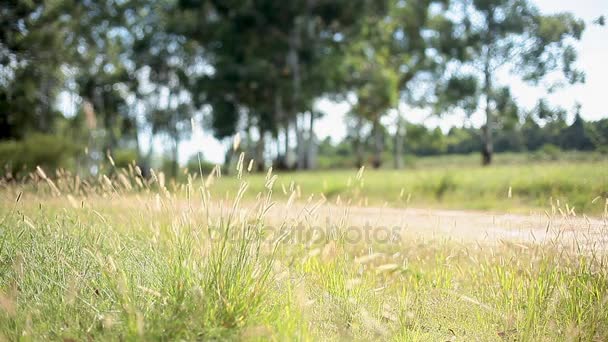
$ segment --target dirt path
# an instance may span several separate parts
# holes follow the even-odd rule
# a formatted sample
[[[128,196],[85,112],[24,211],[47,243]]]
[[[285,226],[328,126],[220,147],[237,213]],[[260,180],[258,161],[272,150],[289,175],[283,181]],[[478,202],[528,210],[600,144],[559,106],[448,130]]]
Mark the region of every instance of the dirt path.
[[[273,228],[278,228],[286,221],[290,227],[314,228],[325,229],[338,226],[352,231],[361,230],[372,233],[380,231],[431,239],[446,239],[462,243],[496,244],[502,241],[517,243],[557,243],[567,246],[579,245],[581,248],[608,251],[608,219],[556,215],[536,214],[525,215],[472,211],[425,209],[410,208],[406,209],[374,207],[347,207],[318,202],[309,204],[295,203],[289,207],[283,202],[278,202],[267,212],[266,219]],[[135,197],[133,198],[121,198],[111,201],[95,202],[95,207],[99,209],[114,210],[118,207],[131,213],[144,207],[154,208],[158,203],[150,198]],[[202,212],[201,203],[197,201],[190,204],[186,201],[178,199],[170,204],[170,212],[193,210]],[[232,206],[232,201],[224,201],[222,207],[217,204],[211,209],[211,216],[226,215]],[[255,203],[243,203],[239,210],[251,212],[255,208]]]
[[[605,219],[556,215],[539,214],[531,215],[491,213],[485,212],[448,210],[379,208],[375,207],[341,207],[324,204],[316,207],[312,205],[297,205],[287,208],[283,205],[277,205],[270,210],[269,215],[271,223],[280,223],[285,217],[295,222],[304,222],[310,225],[321,228],[339,225],[348,229],[380,230],[395,229],[405,234],[413,234],[414,236],[453,240],[458,242],[492,244],[503,241],[520,242],[558,243],[568,245],[578,244],[583,247],[588,248],[595,245],[595,249],[608,250],[608,221]]]

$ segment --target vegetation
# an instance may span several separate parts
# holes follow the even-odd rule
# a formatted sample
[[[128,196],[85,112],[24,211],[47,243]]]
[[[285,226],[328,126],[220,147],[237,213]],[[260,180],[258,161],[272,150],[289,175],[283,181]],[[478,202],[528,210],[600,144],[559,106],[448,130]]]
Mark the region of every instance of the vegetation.
[[[0,2],[0,340],[143,340],[285,340],[504,341],[608,341],[608,157],[608,119],[586,123],[579,104],[570,112],[540,98],[534,108],[525,108],[515,99],[503,74],[550,93],[559,87],[584,81],[585,76],[577,67],[576,45],[587,24],[570,13],[544,14],[529,0],[10,0]],[[328,100],[347,105],[345,139],[319,141],[314,128],[321,113],[319,103]],[[415,109],[437,117],[456,114],[468,119],[448,131],[408,122]],[[467,225],[453,230],[440,220],[445,213],[432,208],[476,209],[536,215],[505,215],[508,226],[498,227],[493,213],[451,212]],[[215,165],[206,160],[210,135],[224,145],[225,165]],[[410,207],[427,207],[432,229],[413,216]],[[190,138],[198,148],[185,157],[182,142]],[[485,125],[472,125],[468,117],[484,112]],[[531,237],[515,234],[529,228]],[[604,15],[593,22],[604,26]]]
[[[531,135],[566,124],[564,109],[552,108],[540,98],[536,109],[521,108],[506,85],[498,84],[500,70],[518,70],[517,77],[551,92],[559,84],[582,82],[585,76],[576,68],[577,53],[572,44],[582,36],[586,24],[569,13],[544,15],[529,0],[436,0],[414,1],[391,0],[251,1],[181,0],[177,1],[155,0],[88,1],[58,0],[37,1],[17,0],[3,3],[0,36],[0,141],[26,140],[33,132],[68,137],[89,151],[87,165],[98,163],[108,151],[136,150],[137,162],[145,173],[164,155],[171,177],[179,175],[180,142],[190,136],[194,127],[199,127],[226,143],[226,164],[235,162],[236,155],[229,147],[231,138],[240,133],[247,156],[260,162],[254,167],[260,172],[270,165],[280,168],[314,169],[317,165],[316,119],[322,115],[315,103],[324,98],[350,104],[349,130],[355,151],[351,154],[355,165],[383,166],[383,154],[392,147],[394,164],[399,169],[408,150],[423,154],[447,151],[417,149],[423,138],[407,133],[408,109],[424,108],[437,114],[486,112],[487,121],[482,134],[472,134],[473,128],[455,129],[470,135],[460,153],[469,153],[474,146],[483,153],[486,164],[494,151],[504,151],[501,139],[517,126]],[[567,148],[590,149],[606,145],[604,123],[595,140]],[[98,173],[94,166],[79,169],[83,176]],[[567,143],[579,133],[558,132]],[[565,147],[542,137],[543,143],[526,148],[533,151],[546,142]],[[154,151],[162,139],[162,149]],[[364,157],[367,146],[371,157]]]
[[[538,125],[533,119],[529,118],[522,122],[512,123],[510,127],[497,132],[493,137],[493,149],[496,153],[519,152],[525,160],[525,155],[561,159],[571,151],[594,151],[599,152],[596,158],[601,158],[600,154],[606,152],[605,137],[608,137],[608,120],[604,119],[593,122],[586,122],[577,114],[572,124],[568,125],[564,119],[565,112],[551,120],[545,120],[546,124],[542,126]],[[474,153],[480,149],[482,144],[477,129],[470,127],[464,128],[453,127],[446,133],[442,132],[440,128],[432,129],[428,128],[423,125],[407,124],[402,126],[407,134],[407,142],[383,138],[381,143],[389,149],[402,151],[398,156],[383,156],[384,161],[399,157],[409,159],[410,163],[412,158],[428,156],[450,156]],[[366,161],[374,154],[375,144],[370,137],[369,142],[359,145],[360,134],[353,134],[336,143],[329,138],[319,143],[319,166],[325,168],[354,168],[360,164],[371,164]],[[400,168],[409,163],[400,161]],[[536,108],[537,112],[544,109]],[[357,155],[356,159],[351,157]]]
[[[33,134],[26,139],[21,141],[10,141],[0,142],[0,163],[4,168],[0,174],[8,178],[20,178],[35,170],[37,166],[42,166],[52,169],[57,169],[61,168],[72,169],[76,168],[75,161],[76,157],[82,153],[83,149],[78,146],[71,141],[53,135]]]
[[[80,183],[67,173],[52,181],[40,168],[27,185],[3,184],[0,209],[0,333],[5,339],[64,340],[101,339],[141,340],[194,339],[262,340],[267,339],[336,340],[348,339],[417,340],[477,339],[490,341],[513,340],[603,340],[608,338],[608,278],[604,245],[582,239],[571,242],[553,226],[548,228],[554,238],[540,242],[469,243],[394,230],[388,239],[355,239],[347,234],[348,214],[332,218],[321,231],[313,226],[317,203],[306,204],[308,215],[272,214],[271,189],[279,186],[274,175],[268,174],[265,187],[252,207],[239,201],[251,189],[247,172],[241,168],[242,179],[231,179],[241,190],[233,197],[223,199],[222,188],[215,189],[214,176],[209,176],[199,189],[192,181],[169,192],[160,173],[149,182],[139,177],[137,169],[121,169],[113,176]],[[375,182],[360,172],[352,177],[358,184]]]
[[[490,165],[494,151],[493,145],[494,125],[503,126],[518,117],[519,107],[512,97],[510,87],[497,84],[496,75],[502,69],[511,68],[510,75],[536,85],[550,74],[560,71],[565,81],[554,81],[555,84],[584,82],[584,74],[572,66],[577,57],[576,49],[568,43],[572,40],[579,40],[585,28],[584,22],[567,13],[544,16],[527,1],[511,0],[491,1],[467,1],[457,2],[465,16],[461,29],[466,48],[465,57],[458,61],[461,65],[458,72],[453,74],[445,87],[438,94],[446,100],[448,106],[457,105],[470,116],[477,108],[483,99],[486,120],[481,132],[483,165]],[[465,66],[472,68],[475,72],[469,73],[460,70],[467,70]],[[440,101],[439,106],[446,105]]]
[[[303,198],[319,193],[332,202],[349,200],[351,205],[368,206],[414,207],[418,208],[427,207],[461,209],[490,210],[498,212],[514,211],[523,213],[565,210],[574,210],[577,214],[597,215],[603,213],[605,204],[603,199],[608,197],[608,164],[604,156],[578,153],[569,155],[569,160],[555,161],[550,155],[542,154],[527,156],[516,154],[497,154],[496,165],[491,169],[479,167],[478,155],[430,158],[410,159],[411,167],[403,171],[388,170],[366,171],[365,183],[356,186],[352,171],[339,170],[289,173],[282,174],[277,183],[281,190],[275,196],[286,200],[289,196],[289,188],[295,186],[300,187]],[[233,178],[225,177],[216,184],[218,193],[234,195],[236,190]],[[249,180],[253,192],[262,190],[265,183],[263,175],[252,175]]]

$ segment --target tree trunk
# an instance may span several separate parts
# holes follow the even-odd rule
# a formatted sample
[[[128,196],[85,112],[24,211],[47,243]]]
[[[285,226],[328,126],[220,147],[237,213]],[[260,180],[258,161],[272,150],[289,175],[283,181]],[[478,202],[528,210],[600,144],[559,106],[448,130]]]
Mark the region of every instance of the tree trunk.
[[[262,172],[266,169],[265,168],[264,152],[265,148],[264,133],[259,127],[259,137],[256,144],[255,151],[255,158],[256,168],[258,172]]]
[[[485,107],[486,115],[486,122],[482,129],[482,164],[485,166],[490,165],[492,161],[493,151],[493,138],[492,133],[493,127],[493,123],[491,103],[491,95],[492,91],[491,78],[491,73],[489,67],[490,66],[486,66],[485,73],[485,85],[486,109]]]
[[[287,57],[287,62],[291,69],[292,81],[292,86],[291,107],[288,115],[295,118],[296,123],[296,135],[300,134],[297,121],[298,121],[297,114],[299,112],[299,108],[301,85],[301,81],[299,55],[299,50],[301,45],[300,30],[299,24],[296,18],[292,24],[293,24],[289,39],[289,51]],[[286,129],[285,136],[286,134],[285,150],[286,150],[284,163],[286,168],[289,168],[288,162],[289,148],[289,141],[288,137],[289,127],[289,118],[286,118],[285,129]],[[298,168],[303,167],[301,157],[301,148],[300,144],[301,140],[297,136],[298,144],[296,149],[297,159],[296,164]]]
[[[394,157],[395,169],[399,169],[403,168],[403,157],[404,129],[401,114],[399,111],[396,125],[396,129],[394,143]]]
[[[284,146],[284,154],[282,162],[282,166],[281,168],[285,169],[289,169],[289,155],[290,151],[289,134],[289,122],[287,121],[286,120],[283,135],[284,133],[284,142],[283,140]]]
[[[275,104],[274,102],[275,110],[275,121],[277,125],[276,139],[277,155],[276,161],[278,165],[276,165],[280,168],[283,161],[285,157],[281,153],[280,138],[280,123],[285,120],[284,115],[282,104],[282,98],[278,90],[275,96]]]
[[[492,76],[491,59],[493,54],[491,46],[491,42],[493,41],[494,25],[494,10],[489,10],[486,16],[486,20],[488,28],[485,39],[487,48],[485,52],[484,71],[484,76],[485,80],[484,85],[484,89],[486,104],[486,122],[482,129],[482,165],[486,166],[491,164],[493,155],[493,123],[491,103],[493,95],[492,82]]]
[[[356,164],[357,168],[361,168],[364,164],[364,150],[362,133],[363,127],[363,118],[359,115],[356,127],[356,135],[357,133],[356,145],[355,150],[356,148]]]
[[[111,114],[106,109],[106,105],[104,95],[100,88],[95,88],[94,92],[95,100],[94,100],[96,108],[98,108],[98,113],[102,115],[103,119],[103,124],[105,132],[105,137],[103,145],[103,152],[104,154],[113,149],[115,145],[115,138],[111,116]]]
[[[250,121],[249,114],[248,114],[246,115],[245,116],[245,127],[247,127],[244,131],[244,135],[243,137],[244,143],[241,144],[243,148],[241,148],[247,157],[253,155],[253,145],[251,139],[251,130],[252,126]]]
[[[491,134],[490,130],[486,124],[482,128],[483,139],[482,144],[482,165],[487,166],[491,164],[493,155],[493,147]]]
[[[314,129],[314,121],[315,123],[314,111],[310,110],[309,127],[309,131],[307,143],[306,156],[306,169],[312,169],[316,168],[316,143]]]
[[[226,175],[229,175],[232,170],[232,166],[235,152],[233,148],[233,142],[231,141],[227,144],[227,148],[225,156],[224,165],[223,170],[222,168],[222,173]]]
[[[154,153],[154,139],[155,135],[154,133],[155,129],[153,128],[152,128],[148,141],[148,150],[144,158],[143,159],[142,165],[140,168],[144,177],[147,178],[149,177],[150,170],[152,167],[152,161]]]
[[[375,119],[373,123],[373,127],[374,149],[374,154],[372,164],[373,168],[377,169],[381,167],[382,163],[383,141],[383,137],[381,132],[379,119]]]
[[[174,142],[173,151],[172,170],[173,176],[176,180],[178,178],[179,172],[179,136],[177,132],[174,132],[173,137],[173,144]]]
[[[52,99],[51,92],[52,86],[51,82],[50,77],[44,76],[41,82],[41,87],[42,101],[43,105],[41,107],[40,116],[38,122],[38,130],[44,133],[49,133],[51,130],[52,102],[51,97]]]
[[[304,135],[304,131],[305,129],[303,123],[303,116],[296,116],[295,124],[296,138],[296,144],[297,142],[296,151],[296,157],[297,161],[296,164],[296,168],[300,170],[306,168],[306,141]]]
[[[139,135],[140,129],[138,120],[135,117],[135,123],[134,121],[135,127],[135,132],[134,136],[135,140],[135,144],[137,153],[137,157],[136,164],[140,166],[140,164],[144,158],[144,152],[142,151],[141,140]]]

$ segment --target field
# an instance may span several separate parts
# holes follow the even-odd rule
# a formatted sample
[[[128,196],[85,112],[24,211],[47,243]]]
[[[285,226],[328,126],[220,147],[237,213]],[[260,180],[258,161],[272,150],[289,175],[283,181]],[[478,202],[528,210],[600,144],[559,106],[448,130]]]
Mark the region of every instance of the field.
[[[323,195],[330,201],[350,199],[352,205],[366,205],[400,207],[424,207],[483,210],[526,213],[543,211],[558,206],[589,215],[601,215],[605,208],[605,200],[608,196],[608,159],[579,153],[558,161],[536,161],[520,154],[498,155],[496,167],[484,168],[479,166],[479,156],[464,156],[418,159],[414,167],[403,170],[366,170],[364,182],[355,182],[356,170],[317,171],[284,174],[277,180],[276,199],[287,199],[290,194],[289,187],[293,184],[300,187],[300,195],[305,199],[311,195]],[[217,193],[235,195],[239,184],[230,177],[223,177],[216,185]],[[249,177],[251,198],[265,187],[265,174]]]
[[[242,167],[228,178],[215,172],[202,182],[194,178],[183,184],[168,184],[160,174],[143,181],[136,169],[116,170],[108,177],[84,181],[63,172],[49,178],[41,169],[25,183],[2,183],[0,207],[0,339],[11,340],[266,340],[547,341],[564,340],[602,341],[608,339],[608,248],[606,216],[607,162],[588,162],[575,164],[558,163],[499,166],[492,169],[465,167],[449,171],[433,168],[402,171],[348,171],[276,175],[249,175]],[[410,214],[403,206],[426,206],[501,210],[541,211],[543,216],[529,217],[526,222],[539,222],[531,240],[505,235],[491,240],[472,234],[469,238],[400,227],[393,223]],[[460,222],[470,222],[471,232],[481,227],[474,222],[482,216],[494,221],[491,214],[462,212]],[[393,209],[374,207],[386,203]]]

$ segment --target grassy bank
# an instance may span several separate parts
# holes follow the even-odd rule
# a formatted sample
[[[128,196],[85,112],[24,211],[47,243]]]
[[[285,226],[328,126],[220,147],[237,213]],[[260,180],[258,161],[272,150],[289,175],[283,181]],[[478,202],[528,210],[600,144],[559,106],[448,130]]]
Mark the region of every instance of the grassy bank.
[[[595,341],[608,339],[608,261],[601,248],[582,254],[554,240],[541,244],[504,242],[498,245],[465,244],[439,238],[398,234],[389,240],[361,241],[344,236],[343,223],[349,215],[328,222],[324,231],[309,231],[304,217],[304,234],[292,235],[296,222],[285,218],[279,230],[267,231],[265,214],[274,203],[269,190],[274,184],[271,176],[257,197],[255,209],[241,211],[240,196],[255,197],[258,175],[244,181],[220,179],[208,188],[184,186],[177,192],[169,192],[157,183],[140,185],[136,180],[100,178],[98,184],[74,186],[77,180],[65,181],[38,179],[22,194],[22,186],[4,185],[0,199],[0,339],[67,340],[200,340],[219,339],[252,340],[364,340],[427,341],[480,340],[487,341],[572,340]],[[369,196],[393,173],[381,172],[354,179]],[[239,182],[239,194],[223,200],[226,182]],[[316,185],[314,174],[305,174],[300,186]],[[345,173],[329,174],[336,183],[343,182]],[[281,193],[281,184],[274,182],[275,192]],[[470,174],[469,183],[478,177]],[[305,216],[314,215],[314,207]]]
[[[278,178],[276,195],[280,198],[289,196],[289,187],[299,187],[301,195],[304,199],[313,194],[322,194],[330,200],[336,200],[339,196],[342,201],[351,200],[354,205],[384,205],[399,207],[405,206],[526,212],[559,209],[566,211],[573,208],[575,212],[596,215],[603,213],[608,195],[608,160],[575,162],[557,161],[540,161],[525,163],[501,164],[486,168],[458,160],[450,162],[447,158],[441,165],[436,158],[433,163],[426,166],[401,170],[365,170],[365,176],[362,182],[356,179],[356,170],[321,171],[280,173]],[[235,180],[230,177],[223,177],[216,185],[219,193],[235,194],[236,189]],[[253,194],[263,188],[265,181],[265,174],[250,176],[250,184]]]

